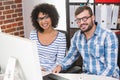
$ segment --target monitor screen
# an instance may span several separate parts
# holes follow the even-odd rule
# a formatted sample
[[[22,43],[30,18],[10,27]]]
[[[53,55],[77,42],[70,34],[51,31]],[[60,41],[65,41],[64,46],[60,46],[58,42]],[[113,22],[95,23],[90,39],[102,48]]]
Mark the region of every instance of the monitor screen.
[[[6,67],[9,57],[11,57],[11,56],[16,58],[20,66],[24,76],[24,80],[42,80],[42,75],[40,67],[39,59],[38,56],[37,47],[35,43],[35,42],[32,41],[28,39],[16,36],[15,36],[5,33],[0,32],[0,64],[3,71],[4,73],[6,68]]]

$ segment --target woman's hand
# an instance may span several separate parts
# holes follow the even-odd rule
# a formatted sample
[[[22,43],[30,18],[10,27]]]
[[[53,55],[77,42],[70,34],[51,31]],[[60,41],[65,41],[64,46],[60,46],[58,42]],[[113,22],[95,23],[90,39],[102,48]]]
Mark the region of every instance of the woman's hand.
[[[51,72],[55,73],[59,73],[62,69],[61,65],[57,65],[56,68]]]
[[[41,69],[42,71],[46,71],[42,66]]]

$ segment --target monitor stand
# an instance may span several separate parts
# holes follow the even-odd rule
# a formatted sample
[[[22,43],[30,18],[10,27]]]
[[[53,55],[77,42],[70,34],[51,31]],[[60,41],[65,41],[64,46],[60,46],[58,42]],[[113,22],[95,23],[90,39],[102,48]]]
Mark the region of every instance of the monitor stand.
[[[5,73],[3,77],[3,80],[25,80],[24,76],[23,76],[21,71],[23,70],[20,70],[20,66],[17,59],[13,57],[10,57],[8,60],[8,62],[6,68]]]

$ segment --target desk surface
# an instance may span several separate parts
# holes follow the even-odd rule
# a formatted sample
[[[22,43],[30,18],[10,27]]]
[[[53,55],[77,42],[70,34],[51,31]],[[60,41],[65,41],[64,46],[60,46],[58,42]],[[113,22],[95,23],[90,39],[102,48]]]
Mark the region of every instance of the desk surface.
[[[66,73],[55,73],[55,74],[66,78],[70,80],[119,80],[114,78],[104,76],[92,75],[84,74],[80,74]],[[43,75],[47,75],[49,73],[43,72]]]

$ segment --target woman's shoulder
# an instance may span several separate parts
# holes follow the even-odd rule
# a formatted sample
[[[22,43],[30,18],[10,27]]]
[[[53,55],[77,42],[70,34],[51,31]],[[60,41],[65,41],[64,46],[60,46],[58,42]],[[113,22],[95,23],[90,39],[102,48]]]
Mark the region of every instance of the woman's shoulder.
[[[37,39],[37,31],[36,30],[32,30],[31,29],[29,38],[33,40],[36,39]]]
[[[64,32],[58,31],[58,36],[61,37],[66,37],[67,32]]]
[[[34,29],[35,30],[31,30],[30,33],[30,37],[33,36],[37,36],[37,31]]]
[[[34,35],[37,34],[37,31],[34,29],[30,31],[30,35]]]
[[[34,33],[38,32],[34,29],[30,31],[30,33]]]
[[[64,35],[66,34],[60,31],[59,30],[57,36],[56,41],[60,42],[59,43],[63,42],[62,43],[66,42],[66,37],[68,36]]]

